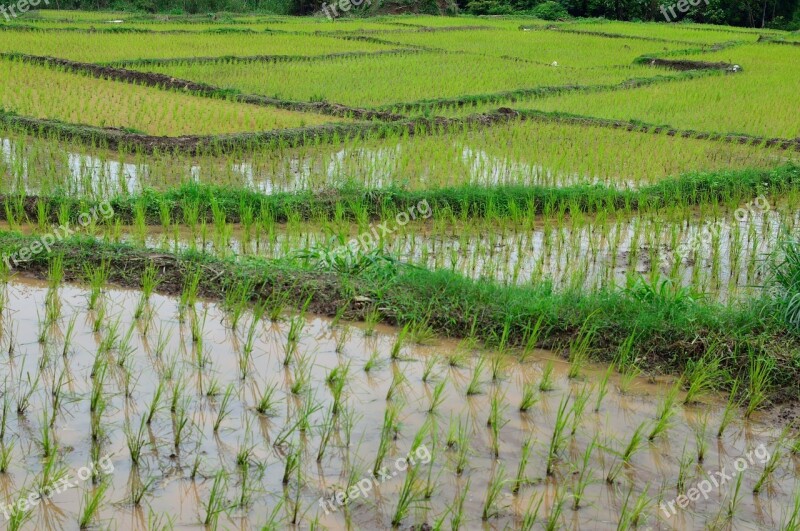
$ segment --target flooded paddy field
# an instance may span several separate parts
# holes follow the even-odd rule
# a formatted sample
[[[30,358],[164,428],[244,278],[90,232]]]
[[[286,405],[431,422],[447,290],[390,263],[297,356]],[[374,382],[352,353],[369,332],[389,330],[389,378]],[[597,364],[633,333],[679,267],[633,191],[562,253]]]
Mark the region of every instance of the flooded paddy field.
[[[743,529],[776,528],[798,518],[797,467],[789,436],[778,427],[762,423],[758,413],[745,417],[714,392],[688,397],[673,377],[646,377],[620,362],[618,370],[585,362],[578,367],[547,351],[491,351],[469,341],[456,342],[367,323],[358,324],[284,312],[278,307],[232,310],[206,300],[184,300],[105,287],[99,291],[74,285],[53,286],[19,277],[3,287],[2,351],[5,373],[1,487],[7,494],[35,492],[68,476],[76,486],[37,502],[29,517],[37,529],[76,529],[84,516],[102,527],[170,526],[200,529],[208,518],[225,528],[284,527],[294,520],[330,528],[390,526],[394,518],[408,525],[450,525],[454,518],[467,528],[529,528],[533,521],[579,529],[615,529],[620,520],[658,530],[717,525]],[[345,504],[335,502],[338,492],[354,494]]]

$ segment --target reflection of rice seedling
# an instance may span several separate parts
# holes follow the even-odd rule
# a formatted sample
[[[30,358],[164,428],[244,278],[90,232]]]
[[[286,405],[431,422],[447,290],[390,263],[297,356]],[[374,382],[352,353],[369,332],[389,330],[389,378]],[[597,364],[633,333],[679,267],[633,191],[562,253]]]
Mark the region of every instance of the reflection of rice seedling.
[[[499,510],[497,507],[497,502],[500,497],[504,483],[506,482],[505,475],[505,468],[501,463],[492,476],[487,487],[487,490],[482,512],[482,520],[486,521],[499,514]]]

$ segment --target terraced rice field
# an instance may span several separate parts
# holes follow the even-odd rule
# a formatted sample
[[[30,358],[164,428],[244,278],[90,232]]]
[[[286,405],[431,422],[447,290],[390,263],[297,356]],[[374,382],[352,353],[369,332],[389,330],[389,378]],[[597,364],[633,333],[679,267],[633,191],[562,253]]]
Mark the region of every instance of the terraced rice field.
[[[709,26],[580,21],[552,23],[525,17],[386,16],[343,20],[240,15],[159,17],[114,13],[42,11],[0,25],[0,274],[0,518],[7,529],[800,529],[800,305],[800,133],[796,117],[798,52],[789,33]]]

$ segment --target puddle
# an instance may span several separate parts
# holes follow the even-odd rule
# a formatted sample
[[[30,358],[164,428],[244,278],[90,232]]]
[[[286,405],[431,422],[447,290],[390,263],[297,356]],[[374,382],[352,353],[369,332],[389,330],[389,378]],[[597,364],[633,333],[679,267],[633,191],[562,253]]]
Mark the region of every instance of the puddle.
[[[419,468],[420,485],[434,485],[428,500],[415,488],[415,503],[402,521],[403,527],[435,522],[470,484],[463,507],[463,529],[518,529],[531,500],[543,499],[538,524],[552,516],[558,527],[615,530],[630,492],[627,514],[642,491],[648,492],[640,526],[656,529],[701,528],[726,510],[731,482],[690,503],[688,509],[668,518],[657,507],[674,499],[683,449],[692,463],[683,467],[687,490],[705,479],[702,471],[730,470],[737,459],[761,447],[772,453],[780,428],[736,418],[719,439],[715,437],[723,406],[715,397],[696,407],[677,406],[668,434],[645,443],[621,469],[617,456],[638,426],[651,423],[671,379],[635,379],[623,394],[620,376],[613,374],[597,413],[593,407],[605,367],[588,365],[577,380],[567,378],[567,364],[545,351],[533,351],[524,363],[506,355],[477,351],[440,339],[426,345],[406,344],[395,360],[390,359],[397,331],[379,325],[370,336],[366,327],[306,315],[290,365],[284,366],[291,316],[273,322],[244,313],[235,332],[230,327],[232,315],[203,300],[181,313],[177,299],[153,295],[142,318],[135,319],[140,293],[106,288],[96,309],[88,311],[88,289],[66,284],[50,295],[44,284],[17,278],[5,288],[0,349],[9,408],[3,449],[12,447],[8,473],[0,474],[0,494],[7,505],[42,477],[44,440],[55,441],[58,464],[75,475],[96,457],[108,455],[113,467],[96,521],[101,527],[154,528],[157,518],[183,529],[201,529],[216,473],[225,470],[220,528],[261,528],[274,510],[277,528],[287,528],[295,513],[305,529],[315,521],[330,529],[390,527],[407,474],[399,471],[343,510],[324,512],[319,498],[347,483],[348,476],[360,481],[375,466],[387,404],[398,409],[397,439],[390,440],[383,464],[392,474],[426,421],[431,430],[420,440],[433,458]],[[785,453],[759,495],[751,493],[764,467],[758,460],[744,470],[740,497],[730,524],[737,529],[777,528],[792,506],[799,462]],[[89,479],[35,507],[28,529],[78,529],[82,493],[92,486]],[[573,435],[567,433],[551,476],[546,475],[546,457],[561,400],[574,401],[585,388],[593,393]],[[511,482],[503,486],[487,522],[480,519],[490,478],[503,466],[510,478],[515,476],[523,442],[530,438],[533,446],[519,493],[511,494]],[[350,364],[342,396],[343,410],[320,462],[316,461],[333,392],[324,380],[331,370]],[[165,391],[150,425],[141,430],[144,446],[138,467],[132,467],[125,427],[137,432],[161,381]],[[466,396],[479,355],[504,361],[500,380],[492,381],[488,362],[478,380],[480,393]],[[447,448],[451,423],[461,422],[468,446],[462,474],[458,476],[459,447]],[[572,510],[572,499],[583,465],[582,454],[594,438],[597,446],[588,459],[583,507]],[[90,397],[100,381],[106,403],[99,418],[101,437],[94,442]],[[498,450],[495,458],[492,430],[486,426],[494,396],[502,396]],[[258,414],[256,406],[262,391],[272,384],[278,402],[271,417]],[[62,389],[52,432],[42,431],[44,410],[52,414],[53,388]],[[533,384],[538,401],[525,413],[519,411],[524,387]],[[289,453],[301,456],[287,486],[281,483]],[[305,404],[316,404],[305,431],[294,430]],[[552,363],[552,391],[538,392],[544,368]],[[433,414],[428,413],[434,388],[443,381],[443,399]],[[141,483],[150,484],[139,508],[128,501]],[[696,464],[697,441],[704,441],[705,461]],[[186,422],[178,447],[174,444],[176,425]],[[178,414],[169,413],[175,388]],[[45,311],[58,300],[59,316]],[[109,362],[105,378],[97,376],[104,361]],[[13,412],[21,402],[27,403],[23,415]],[[229,412],[214,430],[221,409]],[[297,395],[291,391],[298,381],[305,382]],[[613,485],[604,480],[617,467]],[[422,381],[428,363],[431,368],[429,381]]]

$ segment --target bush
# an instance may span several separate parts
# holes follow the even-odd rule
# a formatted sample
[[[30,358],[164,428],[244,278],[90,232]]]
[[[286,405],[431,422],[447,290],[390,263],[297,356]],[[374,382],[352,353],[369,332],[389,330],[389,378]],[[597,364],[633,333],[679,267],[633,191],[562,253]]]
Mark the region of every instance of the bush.
[[[471,14],[478,15],[499,15],[512,14],[513,11],[510,5],[504,4],[497,0],[471,0],[466,6],[467,11]]]
[[[548,1],[538,5],[532,9],[531,14],[538,18],[545,20],[554,20],[563,19],[568,17],[568,13],[564,6],[557,2],[553,1]]]

